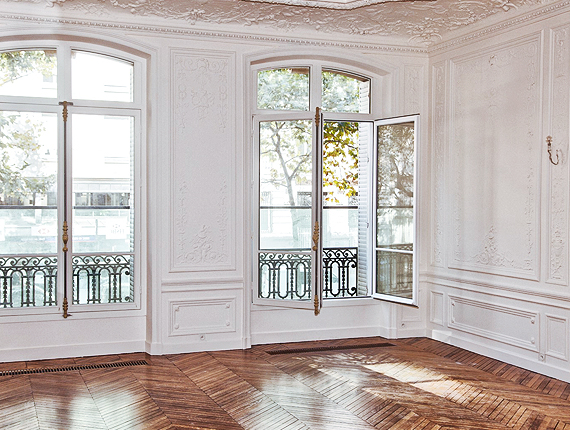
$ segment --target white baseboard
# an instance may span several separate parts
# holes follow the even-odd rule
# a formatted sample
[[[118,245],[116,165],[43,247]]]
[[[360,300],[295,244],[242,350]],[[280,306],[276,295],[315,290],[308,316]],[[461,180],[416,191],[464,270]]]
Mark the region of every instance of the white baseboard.
[[[38,360],[90,356],[133,353],[145,351],[145,341],[114,342],[67,345],[58,345],[12,349],[0,349],[0,362],[8,362]]]
[[[159,349],[155,348],[151,348],[150,355],[176,354],[211,351],[230,350],[243,349],[244,344],[242,339],[235,340],[209,341],[205,342],[201,341],[189,343],[169,343],[160,345],[160,353],[154,353]]]
[[[252,345],[262,344],[281,343],[320,340],[341,339],[346,338],[367,337],[380,336],[388,338],[392,331],[374,326],[366,326],[364,327],[357,327],[330,329],[303,330],[282,332],[264,332],[252,333],[251,338]]]
[[[510,364],[535,372],[561,380],[570,383],[570,370],[562,368],[546,363],[533,360],[523,356],[495,348],[492,348],[487,345],[455,336],[453,332],[437,330],[432,330],[432,337],[433,339],[477,353]]]

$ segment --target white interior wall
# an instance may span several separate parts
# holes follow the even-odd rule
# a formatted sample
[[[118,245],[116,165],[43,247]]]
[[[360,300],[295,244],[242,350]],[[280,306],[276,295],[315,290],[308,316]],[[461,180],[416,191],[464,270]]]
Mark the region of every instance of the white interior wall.
[[[506,32],[500,25],[481,30],[485,37],[457,39],[433,50],[430,57],[431,93],[431,143],[432,217],[431,266],[426,277],[429,284],[429,325],[435,338],[568,381],[570,298],[568,282],[568,165],[569,117],[570,17],[568,12],[552,14],[545,11],[520,21]],[[552,165],[548,158],[546,138],[549,134],[553,137],[553,149],[562,151],[560,164]]]

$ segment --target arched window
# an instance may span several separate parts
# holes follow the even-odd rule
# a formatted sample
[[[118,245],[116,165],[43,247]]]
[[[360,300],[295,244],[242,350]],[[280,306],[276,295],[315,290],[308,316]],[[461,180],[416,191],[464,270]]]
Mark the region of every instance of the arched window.
[[[23,46],[0,51],[0,144],[2,156],[0,164],[0,308],[62,308],[66,317],[68,309],[80,310],[134,307],[138,306],[138,286],[139,193],[137,184],[143,103],[141,79],[142,65],[140,60],[120,52],[78,43],[44,42],[35,46]]]
[[[282,306],[313,308],[317,314],[324,300],[363,297],[378,297],[415,304],[414,237],[415,136],[417,116],[384,122],[373,121],[379,113],[379,94],[374,94],[373,88],[380,88],[373,74],[323,61],[301,60],[254,65],[253,72],[256,105],[254,109],[256,190],[258,221],[256,236],[257,252],[254,303],[277,303]]]

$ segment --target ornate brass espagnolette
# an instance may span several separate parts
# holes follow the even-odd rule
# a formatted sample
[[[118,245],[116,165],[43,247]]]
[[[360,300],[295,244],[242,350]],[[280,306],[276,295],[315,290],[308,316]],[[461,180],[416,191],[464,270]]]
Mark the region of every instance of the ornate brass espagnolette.
[[[320,107],[316,107],[316,110],[315,119],[317,130],[320,126],[321,113],[321,109]]]
[[[68,248],[67,245],[69,237],[68,234],[68,226],[67,221],[64,221],[63,225],[63,229],[62,240],[64,245],[62,250],[63,250],[64,253],[68,252]]]
[[[318,221],[316,221],[314,227],[313,236],[312,234],[313,245],[312,249],[313,251],[317,251],[318,250],[318,246],[320,234],[320,229]]]
[[[547,142],[548,149],[547,150],[549,155],[549,159],[552,164],[554,165],[558,165],[560,161],[560,157],[559,150],[556,150],[556,162],[553,161],[552,154],[552,136],[547,136],[546,140]]]
[[[320,314],[320,302],[319,298],[317,294],[315,294],[314,299],[314,315],[317,316]]]

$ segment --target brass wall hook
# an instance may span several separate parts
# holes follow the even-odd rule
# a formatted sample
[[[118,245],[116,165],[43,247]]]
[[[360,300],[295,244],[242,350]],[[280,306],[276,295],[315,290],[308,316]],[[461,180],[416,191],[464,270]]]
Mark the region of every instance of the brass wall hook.
[[[547,142],[548,147],[547,152],[548,150],[550,162],[554,165],[558,165],[560,161],[560,157],[559,150],[556,150],[556,162],[553,161],[552,154],[552,136],[547,136],[546,140]]]

